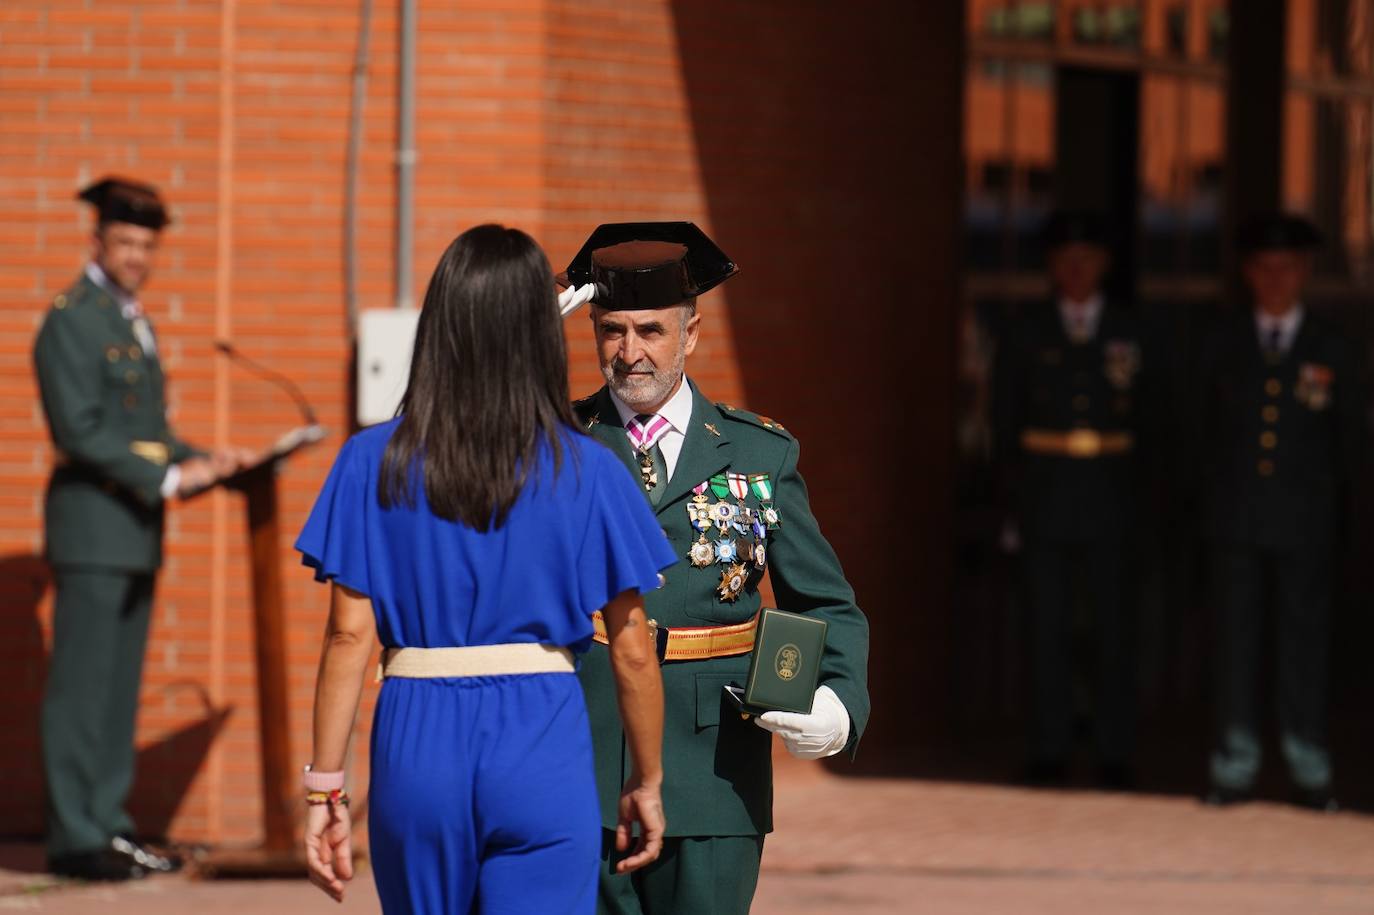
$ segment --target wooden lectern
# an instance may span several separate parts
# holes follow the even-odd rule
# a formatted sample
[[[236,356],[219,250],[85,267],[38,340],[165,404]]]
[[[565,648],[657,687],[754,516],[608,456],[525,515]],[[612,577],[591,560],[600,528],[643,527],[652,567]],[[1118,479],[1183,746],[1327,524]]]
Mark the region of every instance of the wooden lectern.
[[[296,843],[295,828],[300,773],[292,769],[289,734],[289,700],[286,644],[280,569],[277,476],[279,466],[296,452],[325,438],[326,431],[316,423],[294,428],[263,453],[258,460],[214,484],[245,494],[251,566],[260,743],[264,840],[258,848],[212,853],[196,865],[202,876],[297,876],[305,873],[304,855]]]

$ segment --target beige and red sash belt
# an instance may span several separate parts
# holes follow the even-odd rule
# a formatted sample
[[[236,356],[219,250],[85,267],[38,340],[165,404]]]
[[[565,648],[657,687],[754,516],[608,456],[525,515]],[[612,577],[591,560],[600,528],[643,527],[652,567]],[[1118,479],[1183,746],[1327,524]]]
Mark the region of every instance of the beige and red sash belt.
[[[1126,454],[1132,451],[1134,444],[1133,434],[1125,431],[1101,431],[1092,429],[1053,430],[1041,429],[1027,429],[1022,432],[1020,442],[1025,451],[1032,454],[1084,459]]]
[[[539,643],[513,643],[462,647],[418,648],[385,648],[377,672],[377,681],[387,677],[420,678],[469,677],[543,673],[571,673],[575,671],[574,655],[567,648]]]
[[[653,620],[649,620],[650,636],[655,641],[660,661],[684,661],[736,656],[749,653],[753,649],[758,620],[757,615],[744,623],[720,626],[663,628]],[[603,615],[598,610],[593,616],[594,640],[601,644],[610,644]]]

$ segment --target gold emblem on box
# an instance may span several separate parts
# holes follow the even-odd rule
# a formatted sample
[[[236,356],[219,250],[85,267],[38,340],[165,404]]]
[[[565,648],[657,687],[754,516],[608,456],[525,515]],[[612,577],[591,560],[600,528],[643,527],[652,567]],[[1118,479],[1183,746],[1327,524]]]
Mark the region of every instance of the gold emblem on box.
[[[775,671],[778,677],[784,681],[789,681],[796,676],[801,666],[801,651],[796,645],[789,643],[782,646],[778,651],[775,657]]]

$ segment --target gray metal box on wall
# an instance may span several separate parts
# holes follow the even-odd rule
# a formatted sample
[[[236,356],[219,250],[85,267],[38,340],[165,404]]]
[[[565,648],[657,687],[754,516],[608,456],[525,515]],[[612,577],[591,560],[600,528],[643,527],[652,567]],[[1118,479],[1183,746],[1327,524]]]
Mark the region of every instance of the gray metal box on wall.
[[[359,317],[357,345],[357,420],[361,427],[385,421],[393,417],[407,384],[419,309],[366,309]]]

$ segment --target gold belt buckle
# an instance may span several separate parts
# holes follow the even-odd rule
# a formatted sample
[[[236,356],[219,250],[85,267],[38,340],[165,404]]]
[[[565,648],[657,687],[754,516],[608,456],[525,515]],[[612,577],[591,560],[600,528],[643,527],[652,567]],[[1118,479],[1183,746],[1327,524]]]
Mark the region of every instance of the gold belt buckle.
[[[666,659],[670,630],[666,627],[659,624],[656,619],[647,619],[650,640],[654,645],[658,661],[662,665]]]
[[[1098,456],[1102,450],[1102,439],[1097,431],[1089,429],[1074,429],[1068,433],[1065,442],[1065,450],[1070,456],[1087,458]]]

